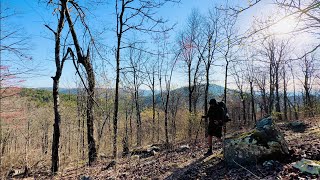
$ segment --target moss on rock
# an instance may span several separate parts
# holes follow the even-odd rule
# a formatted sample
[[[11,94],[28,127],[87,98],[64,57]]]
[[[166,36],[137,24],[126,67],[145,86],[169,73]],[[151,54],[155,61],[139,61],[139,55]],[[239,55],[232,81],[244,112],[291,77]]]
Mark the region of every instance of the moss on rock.
[[[235,161],[241,164],[250,164],[255,163],[259,161],[271,159],[277,159],[282,156],[288,154],[288,148],[282,133],[279,130],[274,123],[271,118],[267,118],[259,121],[255,129],[251,131],[243,133],[235,137],[226,139],[225,142],[225,151],[224,156],[227,163],[233,165]]]

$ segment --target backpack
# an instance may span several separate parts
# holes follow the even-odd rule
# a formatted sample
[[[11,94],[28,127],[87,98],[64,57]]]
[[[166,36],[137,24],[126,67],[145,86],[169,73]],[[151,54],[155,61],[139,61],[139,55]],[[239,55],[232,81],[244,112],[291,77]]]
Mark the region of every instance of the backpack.
[[[225,123],[231,121],[231,119],[230,119],[226,105],[223,101],[220,102],[218,102],[218,107],[222,108],[224,113],[223,112],[224,119],[223,117],[224,121],[223,123]]]

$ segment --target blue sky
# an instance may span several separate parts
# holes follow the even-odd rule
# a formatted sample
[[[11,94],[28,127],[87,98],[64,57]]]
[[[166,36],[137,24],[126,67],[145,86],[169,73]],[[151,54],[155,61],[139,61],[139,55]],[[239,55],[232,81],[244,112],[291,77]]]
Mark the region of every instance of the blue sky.
[[[55,30],[56,24],[56,16],[54,15],[52,6],[48,6],[41,1],[29,0],[2,0],[2,4],[15,10],[19,14],[9,20],[14,24],[20,26],[24,29],[24,33],[30,37],[31,41],[31,47],[28,53],[33,57],[33,61],[32,65],[37,65],[34,71],[36,75],[24,77],[26,81],[24,86],[29,87],[48,87],[52,86],[52,80],[50,77],[54,75],[55,71],[55,65],[53,60],[54,54],[54,47],[53,34],[43,24],[47,24]],[[197,9],[202,13],[206,13],[210,7],[212,7],[216,4],[221,4],[225,2],[225,0],[182,0],[180,4],[168,4],[159,10],[159,16],[169,20],[169,24],[177,23],[176,28],[169,34],[174,39],[177,33],[183,28],[187,18],[193,9]],[[108,1],[111,2],[97,6],[85,3],[89,7],[92,14],[88,14],[89,26],[96,30],[102,29],[102,27],[106,27],[107,31],[104,35],[99,37],[99,41],[104,42],[112,47],[113,45],[115,33],[111,31],[114,26],[115,21],[114,14],[114,1]],[[244,31],[249,26],[253,16],[259,16],[260,12],[268,8],[265,4],[261,4],[247,11],[240,16],[239,21],[240,31]],[[76,77],[72,62],[67,62],[64,68],[61,80],[61,87],[75,87],[75,81]],[[182,83],[183,79],[176,78],[173,82],[177,86],[186,85]],[[217,75],[215,83],[222,84],[221,78],[218,78],[222,75]],[[109,53],[108,57],[112,62],[113,54]],[[238,0],[237,3],[248,3],[244,0]],[[110,76],[110,80],[113,81],[113,76],[111,72]],[[110,72],[114,71],[111,65],[109,68]],[[175,77],[182,77],[178,75]]]

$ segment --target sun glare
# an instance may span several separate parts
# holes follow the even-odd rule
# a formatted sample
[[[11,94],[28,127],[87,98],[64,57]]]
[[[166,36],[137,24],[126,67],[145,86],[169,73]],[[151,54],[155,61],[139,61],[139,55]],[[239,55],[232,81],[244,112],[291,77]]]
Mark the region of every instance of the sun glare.
[[[281,20],[275,24],[270,27],[271,32],[275,34],[275,35],[284,36],[288,35],[289,34],[294,31],[297,25],[297,21],[292,17],[288,17]]]

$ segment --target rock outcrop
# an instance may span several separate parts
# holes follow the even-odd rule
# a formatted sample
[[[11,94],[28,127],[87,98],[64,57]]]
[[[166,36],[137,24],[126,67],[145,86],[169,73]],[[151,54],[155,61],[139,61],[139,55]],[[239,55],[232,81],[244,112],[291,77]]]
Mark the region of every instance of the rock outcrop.
[[[254,165],[258,162],[262,162],[268,160],[280,160],[289,154],[288,146],[285,140],[283,135],[280,131],[276,126],[271,117],[262,119],[257,122],[256,127],[252,131],[241,134],[237,136],[226,139],[224,143],[225,144],[224,153],[224,158],[228,165],[232,166],[236,166],[237,164],[244,165]]]
[[[307,126],[304,122],[299,121],[296,121],[288,123],[288,128],[295,132],[304,132],[306,130]]]

